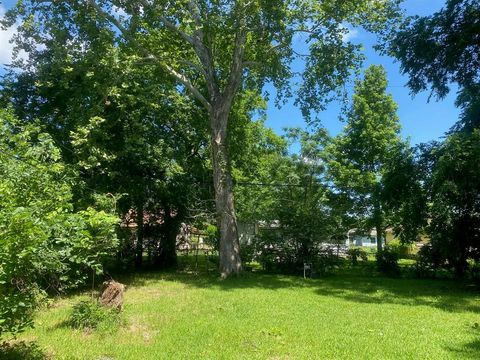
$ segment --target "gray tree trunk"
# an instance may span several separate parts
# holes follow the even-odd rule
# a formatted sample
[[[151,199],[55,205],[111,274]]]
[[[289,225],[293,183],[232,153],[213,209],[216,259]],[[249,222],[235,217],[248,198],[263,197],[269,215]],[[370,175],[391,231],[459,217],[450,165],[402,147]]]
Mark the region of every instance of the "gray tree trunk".
[[[379,254],[382,250],[383,245],[382,242],[382,217],[381,212],[380,205],[377,200],[375,203],[374,212],[374,220],[376,232],[377,250]]]
[[[211,116],[212,148],[213,176],[215,192],[215,198],[217,217],[217,224],[220,234],[220,257],[219,268],[222,278],[226,278],[233,273],[238,274],[242,268],[240,256],[240,249],[237,228],[236,215],[234,205],[233,184],[230,169],[230,163],[228,151],[227,138],[228,119],[230,107],[225,106],[218,106],[212,110]]]

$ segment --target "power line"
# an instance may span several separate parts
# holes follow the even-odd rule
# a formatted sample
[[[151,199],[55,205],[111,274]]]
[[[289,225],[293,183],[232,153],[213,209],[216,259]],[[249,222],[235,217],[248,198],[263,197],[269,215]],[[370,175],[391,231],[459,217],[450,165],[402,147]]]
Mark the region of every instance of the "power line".
[[[243,186],[251,186],[278,187],[293,187],[304,188],[309,186],[311,185],[305,184],[307,185],[297,184],[289,184],[269,183],[263,183],[243,182],[235,182],[234,185]],[[318,183],[318,184],[328,188],[335,188],[334,186],[323,183]]]
[[[275,187],[305,187],[305,185],[297,184],[286,184],[266,183],[258,183],[240,182],[235,182],[234,186],[235,185],[242,186],[256,186]]]

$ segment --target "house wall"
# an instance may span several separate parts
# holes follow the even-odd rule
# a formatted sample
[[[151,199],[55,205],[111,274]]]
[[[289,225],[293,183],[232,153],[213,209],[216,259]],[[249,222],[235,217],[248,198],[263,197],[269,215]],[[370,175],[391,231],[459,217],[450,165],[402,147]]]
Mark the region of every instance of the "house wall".
[[[237,228],[240,244],[251,244],[257,232],[256,225],[257,224],[251,223],[237,222]]]
[[[347,244],[354,246],[371,247],[375,247],[377,246],[376,239],[375,237],[368,236],[352,235],[354,236],[350,236],[349,243]],[[385,244],[385,239],[383,239],[383,244]]]
[[[386,243],[388,244],[389,242],[394,240],[395,238],[394,234],[391,230],[390,232],[387,232],[386,235]]]

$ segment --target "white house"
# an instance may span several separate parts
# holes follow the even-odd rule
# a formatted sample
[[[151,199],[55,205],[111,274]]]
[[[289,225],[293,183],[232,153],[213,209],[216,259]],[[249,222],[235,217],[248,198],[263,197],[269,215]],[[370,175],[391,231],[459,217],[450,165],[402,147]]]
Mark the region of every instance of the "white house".
[[[373,229],[367,234],[363,232],[359,232],[358,229],[350,229],[347,234],[346,245],[349,246],[377,247],[377,230]],[[382,237],[382,244],[385,245],[385,237]],[[390,229],[386,229],[387,237]]]

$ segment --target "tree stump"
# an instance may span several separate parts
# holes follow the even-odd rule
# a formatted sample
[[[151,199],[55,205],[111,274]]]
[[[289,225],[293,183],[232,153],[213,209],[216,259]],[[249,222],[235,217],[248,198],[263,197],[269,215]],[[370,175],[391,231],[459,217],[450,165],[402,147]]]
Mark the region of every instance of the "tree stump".
[[[103,283],[103,288],[102,293],[100,297],[100,304],[105,307],[119,311],[123,308],[123,296],[125,285],[115,281],[111,280]]]

